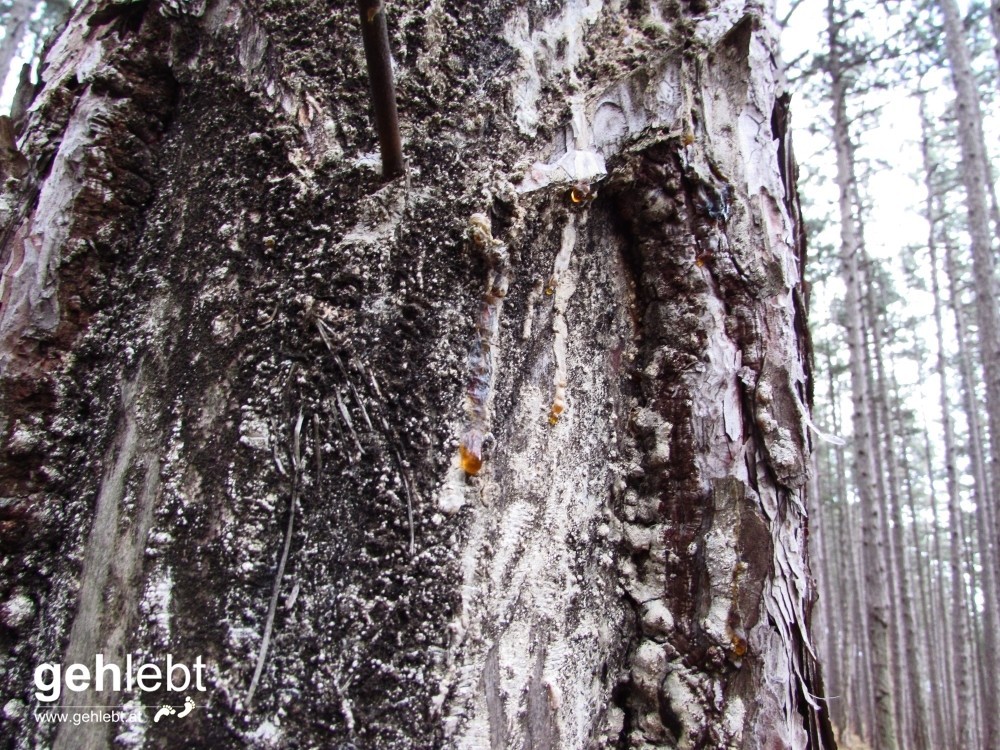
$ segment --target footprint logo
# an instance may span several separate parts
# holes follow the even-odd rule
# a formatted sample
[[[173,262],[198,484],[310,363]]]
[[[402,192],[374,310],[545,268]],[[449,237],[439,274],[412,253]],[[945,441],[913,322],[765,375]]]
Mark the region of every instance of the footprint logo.
[[[168,705],[163,705],[157,712],[154,717],[154,723],[158,723],[163,716],[176,714],[176,709]]]
[[[190,696],[186,696],[184,708],[180,712],[176,714],[178,718],[182,718],[186,716],[195,708],[195,704],[193,700]]]

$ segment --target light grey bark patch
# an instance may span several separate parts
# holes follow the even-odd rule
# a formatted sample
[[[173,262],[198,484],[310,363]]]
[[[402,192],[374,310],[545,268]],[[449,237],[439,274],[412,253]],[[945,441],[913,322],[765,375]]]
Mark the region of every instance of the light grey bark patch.
[[[144,555],[160,488],[160,460],[150,449],[154,442],[142,434],[137,400],[146,382],[141,368],[133,379],[122,384],[122,412],[116,437],[105,458],[106,471],[97,498],[85,553],[77,607],[63,661],[64,665],[93,663],[96,654],[103,654],[107,663],[122,664],[126,646],[142,591]],[[57,750],[97,750],[106,746],[111,724],[100,722],[78,725],[68,722],[59,726],[54,745]],[[70,711],[88,712],[93,706],[114,705],[122,696],[109,691],[100,692],[92,685],[83,692],[64,691],[62,703]]]
[[[561,707],[559,689],[545,674],[546,652],[544,626],[534,646],[536,652],[534,670],[527,689],[527,716],[523,750],[554,750],[560,747],[558,725],[556,721],[557,713]],[[498,745],[498,748],[506,746]]]
[[[506,303],[523,315],[529,311],[528,295],[537,278],[551,285],[537,298],[536,323],[526,341],[522,331],[501,330],[505,364],[497,371],[497,453],[473,486],[480,498],[469,503],[471,525],[463,542],[465,579],[462,604],[454,628],[459,635],[449,650],[469,674],[445,673],[441,684],[449,696],[444,704],[449,746],[479,748],[497,740],[498,721],[504,720],[506,747],[584,747],[601,733],[608,718],[605,706],[622,659],[617,637],[626,615],[614,596],[610,534],[599,530],[609,519],[606,507],[619,458],[612,426],[622,419],[619,377],[623,366],[610,353],[627,346],[631,327],[622,301],[625,283],[616,249],[617,241],[606,216],[568,216],[565,193],[557,188],[528,198],[536,214],[530,233],[514,248],[511,290]],[[554,379],[560,370],[553,347],[559,343],[566,382],[566,409],[557,420],[550,420]],[[488,685],[485,695],[475,687]]]
[[[507,718],[503,696],[500,690],[500,672],[498,648],[494,646],[489,652],[484,663],[482,686],[485,692],[487,708],[489,713],[490,735],[490,748],[505,748],[507,744]]]
[[[590,124],[594,148],[607,157],[617,154],[627,145],[628,139],[639,135],[644,131],[661,129],[679,134],[685,126],[690,107],[690,89],[685,87],[682,58],[678,55],[669,54],[652,63],[634,70],[591,99],[585,107]]]

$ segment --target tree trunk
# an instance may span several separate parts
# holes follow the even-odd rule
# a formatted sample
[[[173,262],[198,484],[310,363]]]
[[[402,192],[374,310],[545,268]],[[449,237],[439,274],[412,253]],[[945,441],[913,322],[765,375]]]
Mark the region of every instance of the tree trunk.
[[[947,698],[947,685],[943,680],[938,652],[943,650],[936,647],[935,643],[949,643],[946,639],[938,641],[935,637],[937,631],[930,607],[932,572],[929,568],[929,556],[923,542],[926,532],[920,521],[914,495],[914,470],[909,457],[909,449],[904,439],[901,450],[901,467],[904,477],[907,505],[910,518],[910,543],[913,550],[914,568],[917,575],[916,582],[919,600],[915,596],[913,602],[915,627],[920,639],[914,645],[922,701],[926,699],[931,708],[931,722],[927,729],[928,741],[931,747],[941,747],[945,741],[944,727]],[[902,422],[902,399],[897,390],[894,396],[897,419]],[[926,715],[918,715],[917,721],[925,721]],[[922,376],[917,382],[925,382]],[[936,520],[936,511],[932,514]]]
[[[808,627],[813,587],[805,560],[808,370],[794,173],[776,76],[772,22],[730,0],[685,11],[596,0],[497,5],[400,2],[387,5],[408,176],[383,184],[369,154],[374,145],[355,9],[309,0],[266,5],[227,1],[114,4],[84,0],[48,55],[26,133],[32,173],[18,189],[4,239],[0,355],[3,371],[3,642],[6,742],[63,748],[307,746],[507,748],[665,747],[833,747]],[[145,725],[38,721],[32,674],[38,664],[159,663],[170,653],[175,664],[203,663],[204,691],[109,690],[93,681],[58,698],[70,713],[117,706],[146,717]]]
[[[971,700],[969,638],[966,622],[965,585],[961,510],[955,463],[955,451],[947,392],[948,391],[936,266],[935,247],[931,245],[932,278],[935,295],[935,317],[938,354],[937,368],[940,385],[940,403],[945,434],[945,442],[949,505],[949,564],[951,576],[951,605],[953,662],[956,682],[956,734],[952,740],[956,747],[971,747],[971,727],[970,714]],[[952,305],[957,305],[952,264],[947,262],[947,274],[951,280]],[[974,420],[970,425],[970,448],[974,445]],[[959,336],[964,336],[961,324],[956,320]],[[979,462],[973,458],[974,476],[978,474],[975,469]],[[967,392],[968,381],[963,389]],[[966,406],[971,405],[966,397]]]
[[[961,535],[962,553],[967,547],[978,548],[983,572],[981,591],[983,603],[981,610],[976,602],[975,587],[964,603],[973,621],[970,626],[982,623],[982,642],[970,640],[970,648],[982,650],[983,659],[972,661],[979,667],[985,667],[988,675],[996,657],[992,650],[996,644],[996,633],[1000,630],[996,578],[987,531],[989,524],[986,508],[994,498],[986,468],[985,443],[976,393],[976,379],[963,301],[958,290],[958,273],[953,249],[949,243],[945,250],[946,271],[950,287],[950,299],[955,319],[955,339],[957,343],[964,411],[968,427],[967,448],[971,466],[975,504],[975,536]],[[988,739],[995,730],[994,725],[999,719],[989,711],[995,699],[990,690],[983,690],[982,712],[984,724],[983,731]],[[975,577],[975,571],[967,565],[969,577]],[[991,741],[984,739],[985,747],[991,746]],[[969,524],[962,518],[963,528]]]
[[[938,0],[943,14],[948,56],[955,90],[962,179],[965,188],[969,235],[971,239],[979,348],[986,389],[986,407],[989,436],[989,475],[991,488],[990,503],[1000,489],[1000,315],[996,303],[995,264],[987,208],[986,188],[990,171],[985,150],[979,100],[956,0]],[[986,690],[983,711],[986,721],[986,735],[984,741],[987,747],[1000,746],[1000,701],[995,690]],[[997,614],[994,610],[984,629],[986,657],[993,675],[1000,671]],[[988,546],[983,550],[987,560],[991,560],[991,546],[1000,546],[1000,531],[995,526],[987,530]],[[994,590],[991,594],[995,601],[998,593]]]
[[[899,726],[901,734],[907,738],[906,746],[922,750],[930,747],[927,732],[926,710],[923,699],[918,660],[919,651],[913,602],[911,572],[908,566],[900,494],[902,483],[899,478],[899,465],[894,442],[902,426],[894,422],[890,408],[889,383],[894,377],[892,372],[886,373],[879,315],[873,299],[869,296],[872,311],[876,373],[876,407],[882,418],[882,430],[889,502],[887,520],[891,520],[891,543],[898,593],[898,607],[902,625],[901,633],[897,632],[896,640],[901,645],[897,650],[900,662],[897,666],[897,683],[907,697]]]
[[[909,702],[906,687],[905,666],[906,662],[902,608],[904,603],[899,556],[892,521],[892,507],[898,504],[896,499],[898,484],[894,459],[886,436],[893,434],[885,406],[883,386],[882,344],[879,328],[881,323],[875,310],[873,297],[876,285],[876,276],[872,261],[865,247],[863,221],[858,217],[856,223],[858,230],[860,264],[857,284],[863,296],[862,303],[861,327],[865,334],[865,354],[864,371],[867,377],[866,388],[870,413],[871,454],[874,466],[875,496],[881,518],[877,547],[882,555],[885,572],[889,619],[889,636],[896,731],[905,744],[910,739]],[[853,172],[853,159],[852,155],[851,190],[856,208],[862,205]]]
[[[956,640],[953,634],[955,627],[945,593],[945,576],[943,572],[945,564],[941,539],[941,524],[936,499],[932,499],[933,529],[933,542],[934,557],[938,562],[938,571],[932,578],[933,586],[934,609],[940,616],[931,619],[934,629],[932,635],[936,643],[945,644],[945,647],[936,649],[942,677],[939,687],[943,703],[943,715],[942,746],[957,734],[957,689],[958,681],[955,676]],[[931,450],[930,437],[925,427],[924,432],[924,450],[929,486],[933,487],[934,474]]]
[[[834,143],[837,156],[837,181],[839,189],[839,212],[841,235],[841,267],[846,291],[844,304],[851,373],[854,473],[862,516],[862,537],[868,636],[871,653],[871,675],[875,705],[875,725],[872,735],[872,743],[876,750],[894,750],[897,746],[890,646],[890,617],[886,587],[887,568],[880,546],[883,515],[877,499],[873,462],[872,404],[865,364],[867,359],[862,317],[859,258],[860,247],[852,198],[852,155],[846,108],[846,91],[838,60],[840,47],[832,0],[828,2],[829,54],[828,62],[833,107]]]
[[[11,67],[28,30],[29,22],[32,12],[38,4],[36,0],[12,0],[11,7],[4,19],[4,35],[0,42],[0,88],[2,88],[11,70]]]
[[[821,627],[822,662],[825,669],[825,685],[830,696],[842,696],[846,693],[841,664],[845,649],[841,644],[844,631],[851,629],[851,610],[842,606],[849,598],[834,593],[846,574],[844,544],[839,534],[840,525],[833,519],[840,516],[845,497],[839,491],[840,485],[838,473],[842,468],[839,463],[828,460],[834,452],[830,446],[822,447],[814,454],[816,463],[815,482],[818,486],[812,496],[811,516],[813,520],[810,549],[813,566],[818,572],[820,591],[820,597],[816,611]],[[827,348],[820,366],[827,376],[827,403],[830,407],[830,424],[823,424],[823,429],[834,435],[840,434],[835,405],[838,401],[832,358]],[[845,702],[835,699],[830,702],[831,722],[839,728],[842,736],[846,723]],[[827,500],[820,488],[826,487],[833,498],[832,502]],[[819,550],[819,555],[812,554],[812,550]]]
[[[1000,85],[1000,0],[991,0],[989,12],[992,31],[994,38],[994,51],[998,73],[997,78],[998,85]]]

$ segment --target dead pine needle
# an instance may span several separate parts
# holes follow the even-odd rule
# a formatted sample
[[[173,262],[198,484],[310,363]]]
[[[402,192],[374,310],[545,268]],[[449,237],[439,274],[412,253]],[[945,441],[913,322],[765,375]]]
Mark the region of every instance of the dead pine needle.
[[[292,496],[283,547],[269,605],[265,626],[254,674],[251,681],[246,700],[246,707],[251,706],[265,663],[274,622],[281,584],[287,563],[294,530],[294,521],[298,503],[300,470],[301,466],[300,443],[303,415],[300,408],[294,431],[292,463],[295,469]]]

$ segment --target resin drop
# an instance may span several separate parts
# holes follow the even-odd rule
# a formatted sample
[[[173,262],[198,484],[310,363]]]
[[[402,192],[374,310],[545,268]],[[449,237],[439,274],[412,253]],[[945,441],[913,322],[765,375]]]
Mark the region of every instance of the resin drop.
[[[459,455],[461,468],[468,474],[474,476],[479,474],[483,464],[482,450],[483,446],[483,437],[482,433],[475,429],[470,429],[462,438],[459,447]]]

